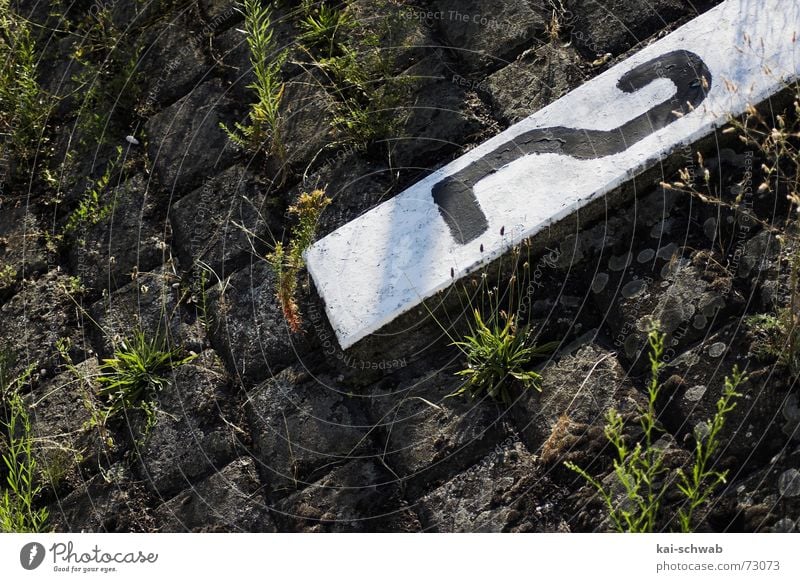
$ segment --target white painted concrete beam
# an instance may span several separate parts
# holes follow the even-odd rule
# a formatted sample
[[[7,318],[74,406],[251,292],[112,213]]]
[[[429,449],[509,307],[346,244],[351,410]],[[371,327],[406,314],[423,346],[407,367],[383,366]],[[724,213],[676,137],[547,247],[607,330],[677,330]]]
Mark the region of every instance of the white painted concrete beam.
[[[497,259],[523,240],[528,239],[641,174],[678,149],[701,139],[752,104],[758,104],[797,79],[800,68],[800,0],[728,0],[509,129],[317,242],[304,255],[342,349],[348,348],[464,276]]]

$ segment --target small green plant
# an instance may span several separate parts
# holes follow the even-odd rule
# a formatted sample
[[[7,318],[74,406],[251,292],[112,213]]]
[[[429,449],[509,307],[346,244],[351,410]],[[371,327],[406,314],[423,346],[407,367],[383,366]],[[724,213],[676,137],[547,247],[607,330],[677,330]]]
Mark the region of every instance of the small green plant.
[[[721,472],[713,469],[712,458],[721,445],[720,433],[724,427],[727,415],[737,406],[734,399],[742,396],[737,391],[738,386],[745,380],[744,375],[735,366],[730,377],[726,377],[723,393],[717,402],[715,415],[712,420],[695,429],[695,440],[694,461],[689,473],[678,469],[678,488],[686,498],[686,503],[678,509],[678,518],[681,529],[684,533],[693,531],[695,512],[706,502],[717,486],[726,483],[728,470]]]
[[[93,380],[75,365],[70,354],[72,343],[69,337],[56,340],[56,348],[66,368],[74,378],[81,396],[84,407],[90,415],[90,419],[83,424],[82,430],[86,432],[97,429],[107,449],[113,449],[115,445],[113,437],[106,425],[107,416],[94,397]],[[80,457],[82,453],[75,451],[74,457]]]
[[[76,209],[70,214],[64,227],[63,234],[70,235],[84,230],[99,223],[109,216],[113,210],[114,206],[113,200],[109,201],[104,200],[113,176],[123,156],[123,149],[119,145],[116,150],[118,156],[109,160],[101,177],[96,180],[90,179]],[[84,244],[80,240],[78,244]]]
[[[337,98],[337,106],[334,110],[334,126],[342,130],[356,144],[366,144],[388,136],[397,134],[405,123],[408,115],[403,106],[407,98],[411,79],[393,74],[390,61],[377,45],[377,38],[367,36],[368,50],[358,54],[353,47],[344,47],[342,56],[331,59],[324,66],[334,82],[333,91]]]
[[[7,443],[2,449],[2,461],[7,473],[0,501],[0,531],[6,533],[33,533],[42,532],[49,515],[47,508],[35,508],[35,501],[43,489],[38,481],[37,462],[33,452],[34,438],[28,408],[19,392],[29,378],[33,366],[29,367],[24,373],[13,378],[10,377],[10,363],[8,355],[4,353],[0,355],[0,395],[3,401],[7,419],[4,423],[4,439]]]
[[[209,271],[212,270],[203,263],[198,265],[198,277],[194,280],[188,293],[187,304],[194,305],[197,316],[204,329],[208,334],[213,325],[213,316],[208,307]]]
[[[625,423],[618,410],[610,409],[606,416],[605,435],[616,454],[613,465],[615,484],[607,486],[574,463],[568,462],[564,464],[585,479],[601,495],[614,527],[620,532],[643,533],[656,531],[657,525],[664,519],[663,508],[664,500],[674,482],[687,501],[678,510],[678,523],[684,534],[693,531],[695,513],[708,499],[718,485],[725,482],[726,474],[714,470],[710,460],[721,445],[720,435],[727,415],[735,406],[733,399],[738,396],[736,389],[745,378],[735,367],[731,377],[726,377],[724,392],[717,404],[717,411],[713,419],[706,424],[707,430],[695,431],[696,446],[690,474],[680,469],[672,476],[664,465],[666,450],[656,445],[657,436],[663,431],[657,420],[656,404],[662,387],[659,378],[663,363],[665,335],[654,329],[648,334],[650,368],[647,407],[639,411],[642,438],[631,447],[625,434]]]
[[[769,192],[775,194],[785,191],[790,207],[790,217],[784,231],[777,235],[788,257],[789,278],[785,304],[778,309],[776,315],[763,315],[750,318],[748,322],[758,337],[756,344],[756,356],[774,356],[787,367],[793,376],[800,375],[800,144],[797,139],[800,134],[800,86],[794,86],[793,112],[776,115],[775,121],[769,121],[756,107],[748,107],[743,120],[733,120],[733,129],[738,132],[741,141],[757,150],[765,160],[762,165],[763,179],[758,188],[758,192]]]
[[[347,16],[346,12],[338,8],[322,3],[315,7],[309,2],[304,2],[302,8],[303,16],[299,22],[301,33],[300,39],[310,48],[329,58],[334,57],[344,44],[348,31],[352,29],[354,24]]]
[[[196,315],[208,335],[217,322],[217,316],[223,316],[226,309],[226,292],[230,282],[231,276],[223,278],[208,264],[198,259],[196,263],[197,267],[194,271],[196,274],[190,285],[186,302],[194,306]],[[216,314],[210,311],[208,294],[211,289],[218,291],[218,309]],[[245,229],[248,236],[256,236],[251,232]],[[213,275],[215,282],[210,281]]]
[[[314,242],[320,215],[331,202],[323,190],[314,190],[314,192],[301,194],[296,204],[289,207],[289,213],[297,218],[297,224],[293,230],[291,240],[286,248],[281,241],[276,243],[273,251],[266,257],[276,277],[277,287],[276,297],[281,307],[285,319],[293,333],[299,332],[302,324],[302,318],[296,299],[299,272],[305,265],[302,253]]]
[[[86,293],[86,288],[79,276],[68,276],[65,281],[60,286],[64,293],[74,298],[78,297]]]
[[[623,502],[617,502],[614,490],[607,487],[572,462],[565,465],[576,472],[589,482],[603,498],[611,519],[617,530],[628,532],[654,532],[662,499],[667,489],[658,483],[665,470],[663,466],[664,454],[662,449],[654,447],[657,425],[656,402],[660,388],[659,375],[663,365],[662,358],[664,351],[664,335],[654,330],[649,333],[651,375],[648,387],[648,399],[647,408],[641,412],[640,421],[644,438],[632,448],[627,445],[624,433],[624,421],[616,409],[609,409],[606,419],[605,435],[617,454],[614,464],[614,474],[624,493]]]
[[[16,280],[17,273],[16,269],[11,265],[7,264],[0,267],[0,291],[9,288],[13,285]]]
[[[42,486],[38,482],[37,463],[33,453],[33,439],[31,423],[27,408],[21,396],[15,392],[7,400],[10,418],[6,426],[8,437],[7,451],[1,456],[7,469],[6,487],[0,500],[0,530],[7,533],[34,533],[44,531],[44,526],[49,516],[47,508],[35,508],[35,500],[42,490]]]
[[[531,388],[541,391],[541,375],[527,368],[534,359],[545,356],[551,352],[555,345],[549,344],[538,346],[532,344],[530,330],[526,325],[519,329],[515,314],[492,312],[487,323],[478,309],[473,309],[472,332],[464,340],[453,342],[466,357],[467,367],[456,374],[466,378],[465,384],[449,396],[456,396],[467,394],[474,398],[486,393],[489,397],[508,404],[512,402],[511,386],[516,383],[524,390]]]
[[[527,258],[530,259],[530,243],[512,247],[510,257],[496,262],[491,268],[487,267],[479,276],[471,278],[456,295],[460,300],[466,323],[449,321],[449,325],[424,304],[429,314],[453,346],[459,350],[466,360],[464,368],[456,372],[456,376],[463,377],[465,382],[445,398],[467,395],[472,398],[487,397],[510,405],[520,389],[541,391],[542,376],[531,368],[534,361],[549,355],[557,348],[560,342],[537,343],[537,336],[531,323],[525,319],[533,293],[538,284],[533,280],[529,260],[521,261],[522,246],[527,249]],[[490,271],[496,267],[496,272],[490,276]],[[501,227],[501,237],[505,231]]]
[[[286,83],[281,80],[281,71],[288,54],[286,50],[279,50],[274,34],[270,7],[262,5],[261,0],[244,0],[242,9],[245,19],[245,31],[250,53],[250,59],[255,79],[248,87],[254,91],[256,99],[249,108],[249,124],[235,123],[234,129],[230,129],[224,124],[220,125],[231,141],[243,148],[252,151],[265,150],[268,155],[274,155],[280,160],[285,160],[285,150],[280,129],[280,109]]]
[[[78,113],[79,143],[83,148],[95,148],[100,144],[115,143],[119,136],[128,126],[128,120],[123,118],[136,110],[141,91],[137,69],[143,45],[130,42],[137,37],[133,33],[127,34],[115,24],[112,15],[112,5],[108,4],[92,14],[86,14],[76,27],[75,37],[80,39],[73,48],[71,57],[80,67],[71,80],[77,87],[75,93],[82,98]]]
[[[5,134],[11,154],[19,161],[24,163],[32,159],[38,148],[49,113],[50,100],[42,90],[36,78],[36,64],[37,58],[34,41],[28,22],[11,10],[10,0],[0,0],[0,134]]]
[[[776,360],[782,365],[786,367],[793,376],[800,374],[800,322],[796,322],[797,312],[788,307],[782,307],[777,314],[759,314],[747,317],[744,321],[755,337],[752,354],[760,359],[769,359]]]
[[[323,76],[325,89],[334,97],[332,126],[346,137],[345,141],[366,144],[389,135],[395,135],[405,122],[407,115],[403,114],[401,107],[406,100],[411,78],[395,75],[393,70],[394,63],[389,52],[381,47],[381,36],[390,36],[393,20],[388,14],[380,18],[367,20],[356,18],[352,6],[334,7],[322,4],[315,9],[307,2],[300,24],[306,51],[312,59],[312,64]]]
[[[680,171],[680,181],[663,184],[666,188],[685,192],[704,201],[732,211],[739,217],[772,233],[780,243],[788,264],[788,287],[783,290],[781,303],[773,314],[757,314],[744,320],[755,336],[753,354],[761,358],[774,358],[787,367],[793,377],[800,375],[800,141],[800,86],[795,84],[792,110],[770,118],[753,106],[748,106],[743,117],[730,119],[730,124],[722,133],[736,135],[740,141],[753,149],[762,162],[758,169],[761,174],[760,183],[755,189],[759,193],[768,193],[774,197],[784,194],[789,202],[789,215],[783,225],[771,223],[758,217],[752,210],[752,203],[744,200],[745,191],[752,194],[753,188],[742,187],[734,201],[723,200],[701,154],[697,155],[699,171],[691,172],[687,169]],[[756,171],[746,172],[742,186],[748,186],[745,182],[755,178]]]
[[[156,423],[156,399],[167,383],[166,372],[194,360],[195,355],[183,356],[180,349],[168,348],[164,337],[147,338],[142,331],[135,331],[131,338],[120,343],[112,358],[103,360],[99,379],[100,387],[98,394],[99,398],[105,401],[104,423],[131,410],[141,410],[145,416],[145,437]]]

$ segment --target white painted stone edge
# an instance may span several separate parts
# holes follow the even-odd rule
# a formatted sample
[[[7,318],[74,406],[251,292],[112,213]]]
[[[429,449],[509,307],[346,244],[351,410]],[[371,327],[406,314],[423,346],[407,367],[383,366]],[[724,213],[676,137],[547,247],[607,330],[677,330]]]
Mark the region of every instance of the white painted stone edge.
[[[686,41],[687,34],[720,18],[723,11],[740,10],[743,16],[755,18],[754,24],[765,18],[774,18],[775,12],[796,12],[799,5],[797,0],[767,0],[758,6],[747,0],[728,0],[622,63],[605,72],[569,94],[427,177],[388,202],[427,191],[444,177],[454,173],[486,152],[516,135],[533,127],[546,127],[558,123],[547,118],[558,117],[559,110],[572,99],[582,99],[593,86],[609,79],[615,80],[636,65],[665,51],[680,48],[697,51],[700,55],[711,40],[708,36],[701,39],[703,46],[697,47]],[[331,241],[347,244],[346,232],[355,222],[369,221],[373,214],[380,212],[385,203],[351,222],[315,244],[305,253],[308,269],[325,304],[326,312],[343,349],[347,349],[365,337],[377,331],[424,300],[449,287],[454,280],[445,279],[427,289],[424,296],[418,294],[416,303],[401,302],[396,310],[387,311],[366,321],[355,319],[356,325],[343,325],[337,311],[348,303],[340,299],[347,286],[358,286],[358,280],[344,281],[337,277],[329,278],[330,270],[325,268],[326,254],[337,245],[329,246]],[[793,59],[795,65],[791,71],[779,71],[780,77],[751,91],[746,97],[731,95],[728,113],[716,114],[707,109],[703,116],[703,123],[677,140],[666,144],[654,155],[595,190],[594,194],[581,200],[582,206],[618,187],[637,175],[656,165],[660,159],[683,147],[696,142],[727,122],[729,114],[740,115],[749,104],[763,101],[781,89],[785,83],[797,79],[797,60]],[[521,241],[516,238],[484,254],[479,263],[459,266],[454,281],[499,257]],[[575,206],[567,206],[554,214],[520,238],[527,239],[575,212]],[[357,311],[360,307],[352,302],[349,307]],[[737,47],[723,47],[731,52]],[[740,23],[748,24],[744,18]],[[791,50],[798,51],[795,45]]]

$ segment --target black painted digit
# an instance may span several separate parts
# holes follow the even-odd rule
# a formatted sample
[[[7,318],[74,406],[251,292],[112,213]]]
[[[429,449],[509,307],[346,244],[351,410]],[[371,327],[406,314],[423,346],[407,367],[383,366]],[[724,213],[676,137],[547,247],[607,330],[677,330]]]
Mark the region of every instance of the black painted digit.
[[[662,78],[671,80],[677,88],[674,96],[612,131],[587,130],[559,127],[535,129],[519,135],[455,174],[444,179],[432,188],[433,197],[455,240],[463,244],[475,239],[488,229],[488,223],[474,193],[474,186],[482,179],[523,156],[545,153],[558,153],[578,159],[595,159],[620,153],[651,134],[667,126],[703,101],[712,82],[711,73],[700,57],[692,52],[682,50],[671,52],[635,67],[618,81],[617,88],[627,93],[633,93]]]

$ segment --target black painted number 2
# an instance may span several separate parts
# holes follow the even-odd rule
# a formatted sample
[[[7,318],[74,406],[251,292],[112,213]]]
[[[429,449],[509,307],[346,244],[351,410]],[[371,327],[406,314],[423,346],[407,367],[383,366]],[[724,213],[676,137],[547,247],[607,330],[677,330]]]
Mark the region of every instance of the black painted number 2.
[[[664,128],[691,110],[703,101],[712,83],[711,73],[700,57],[689,51],[680,50],[671,52],[635,67],[618,81],[617,86],[622,92],[633,93],[646,87],[658,79],[669,79],[677,87],[673,97],[659,104],[616,129],[609,131],[574,129],[563,127],[539,128],[524,133],[507,142],[455,174],[444,179],[432,188],[433,197],[455,240],[462,244],[470,242],[488,230],[488,223],[474,192],[474,187],[480,180],[524,156],[546,153],[560,154],[583,160],[600,158],[621,153],[654,132]]]

